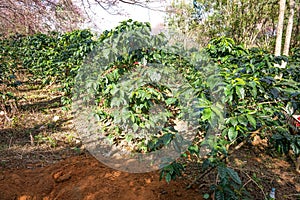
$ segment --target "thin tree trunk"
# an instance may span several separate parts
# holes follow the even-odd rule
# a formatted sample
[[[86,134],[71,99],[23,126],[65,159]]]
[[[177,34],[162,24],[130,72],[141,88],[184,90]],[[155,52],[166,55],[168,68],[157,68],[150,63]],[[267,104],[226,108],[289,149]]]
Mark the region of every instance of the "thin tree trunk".
[[[279,10],[279,15],[277,28],[276,33],[276,39],[275,52],[275,56],[280,56],[281,54],[282,39],[283,31],[284,15],[285,8],[286,2],[286,0],[280,0],[279,5],[280,9]]]
[[[295,43],[297,44],[293,46],[299,45],[300,47],[300,1],[298,1],[297,4],[297,9],[296,9],[298,14],[297,17],[298,18],[297,23],[297,30],[298,30],[295,35],[296,37],[296,42],[298,37],[299,38],[298,42]]]
[[[290,13],[289,17],[288,22],[286,33],[285,42],[283,51],[283,55],[284,55],[288,56],[289,52],[289,51],[291,40],[293,25],[294,16],[295,4],[295,0],[290,0],[289,7],[290,5]]]

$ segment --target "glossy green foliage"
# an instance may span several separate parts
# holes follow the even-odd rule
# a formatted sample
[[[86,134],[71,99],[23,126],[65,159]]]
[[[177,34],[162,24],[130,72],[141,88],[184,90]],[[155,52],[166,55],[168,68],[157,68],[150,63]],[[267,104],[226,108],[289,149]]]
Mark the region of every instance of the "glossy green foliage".
[[[14,76],[14,72],[21,69],[31,74],[33,79],[41,81],[44,85],[52,83],[57,83],[62,85],[62,89],[66,96],[70,95],[74,77],[77,73],[78,68],[80,67],[84,58],[94,47],[95,43],[92,39],[93,35],[89,30],[77,30],[72,32],[63,34],[52,32],[46,35],[41,33],[28,36],[17,35],[8,39],[1,40],[3,54],[1,54],[1,66],[0,70],[3,71],[3,75],[1,79],[6,79],[7,81],[9,77]],[[63,98],[66,104],[69,102],[69,98]]]
[[[218,200],[225,200],[229,199],[233,200],[246,199],[250,199],[246,190],[242,186],[242,182],[237,172],[234,171],[234,170],[223,165],[219,165],[217,168],[219,180],[218,184],[215,184],[211,185],[211,190],[213,190],[215,194],[215,199]]]
[[[300,151],[300,136],[291,134],[288,123],[282,112],[284,110],[292,110],[290,114],[295,113],[299,114],[299,101],[300,94],[299,71],[300,67],[299,58],[299,49],[294,49],[292,57],[275,57],[271,54],[261,49],[246,49],[239,45],[229,38],[221,37],[210,41],[206,49],[210,57],[217,67],[217,75],[201,83],[204,88],[210,88],[209,94],[204,91],[205,97],[200,95],[202,100],[206,102],[207,107],[203,110],[201,119],[202,123],[206,124],[204,131],[208,134],[206,138],[198,148],[189,148],[190,153],[199,157],[203,156],[198,149],[203,146],[210,149],[208,157],[203,163],[204,169],[211,167],[217,167],[219,176],[219,184],[212,186],[216,199],[244,199],[246,194],[236,173],[232,170],[224,166],[224,162],[220,159],[220,155],[227,156],[230,146],[249,139],[254,132],[262,137],[268,137],[270,142],[270,147],[274,146],[280,153],[286,153],[291,149],[297,157]],[[282,61],[287,61],[286,68],[279,68]],[[211,131],[215,135],[208,135]]]
[[[200,152],[201,144],[209,147],[208,159],[203,162],[203,168],[211,166],[217,167],[220,179],[219,185],[212,187],[217,199],[228,199],[234,196],[238,199],[242,194],[241,182],[235,172],[223,165],[220,155],[227,155],[229,146],[249,139],[252,133],[258,130],[261,136],[271,138],[271,142],[282,154],[292,149],[297,156],[300,152],[299,136],[291,135],[282,110],[288,108],[294,112],[299,112],[299,89],[300,53],[299,49],[294,49],[290,57],[275,57],[271,54],[261,49],[247,49],[240,45],[236,45],[233,39],[222,37],[211,40],[208,46],[201,52],[194,50],[187,50],[179,45],[171,45],[166,48],[166,37],[162,34],[152,36],[149,24],[130,20],[121,23],[118,27],[109,31],[105,31],[97,40],[89,30],[80,30],[65,34],[53,33],[48,35],[40,34],[25,37],[19,36],[1,41],[0,68],[1,75],[0,84],[16,84],[14,72],[22,68],[27,70],[37,79],[41,80],[45,84],[53,82],[61,84],[66,96],[63,98],[66,104],[71,102],[70,96],[72,88],[76,99],[86,92],[93,95],[97,109],[95,115],[99,121],[108,124],[113,121],[117,124],[125,122],[131,125],[130,131],[124,130],[120,127],[105,127],[103,131],[107,132],[106,136],[113,144],[117,145],[125,141],[132,146],[131,151],[144,153],[158,150],[179,138],[172,121],[177,118],[184,118],[184,111],[187,105],[179,101],[184,95],[186,99],[197,98],[198,103],[193,114],[199,114],[197,120],[197,129],[207,137],[202,143],[198,141],[188,149],[191,154],[201,157]],[[178,78],[185,81],[182,88],[176,93],[170,84],[158,84],[158,81],[151,81],[145,84],[132,77],[136,77],[147,72],[151,80],[160,80],[160,74],[169,78],[170,83],[175,83]],[[178,176],[184,168],[181,164],[175,162],[162,169],[161,178],[165,178],[168,182]],[[160,132],[149,137],[140,133],[140,129],[155,129],[159,120],[163,119],[164,124]],[[155,115],[151,114],[151,107],[157,104],[162,105],[165,109]],[[113,112],[114,108],[121,107],[126,108],[126,112]],[[288,61],[286,68],[278,68],[282,61]],[[8,96],[1,92],[1,98],[7,100]],[[89,102],[90,95],[85,97],[84,101]],[[158,74],[159,68],[154,66],[159,66],[164,70]],[[79,81],[74,89],[75,77]],[[138,87],[129,90],[134,85]],[[152,67],[145,68],[147,64]]]
[[[215,40],[212,40],[207,49],[210,55],[218,64],[220,68],[220,73],[223,78],[225,83],[223,101],[226,105],[226,127],[221,134],[227,135],[229,140],[233,142],[238,136],[245,137],[253,130],[261,129],[261,133],[276,133],[275,127],[283,126],[285,128],[286,124],[282,119],[281,111],[288,103],[292,102],[295,110],[299,110],[299,99],[300,95],[299,90],[300,84],[298,80],[299,62],[291,56],[291,62],[288,62],[286,68],[282,69],[276,66],[281,64],[281,61],[288,61],[287,57],[277,57],[258,49],[249,49],[247,50],[235,45],[234,42],[226,38],[219,38]]]
[[[199,94],[206,89],[201,86],[202,73],[196,69],[196,66],[189,62],[189,57],[180,54],[180,46],[175,46],[166,47],[166,37],[162,34],[152,35],[150,27],[148,23],[134,22],[130,20],[122,23],[114,29],[103,33],[99,40],[101,44],[95,50],[85,66],[79,70],[75,92],[75,100],[85,98],[84,102],[89,103],[95,96],[90,94],[96,93],[96,105],[99,105],[96,115],[98,120],[105,123],[112,121],[116,124],[130,124],[129,128],[125,128],[120,125],[117,129],[104,128],[113,144],[118,145],[124,140],[132,146],[135,146],[130,150],[144,153],[157,150],[169,144],[172,140],[176,140],[177,132],[172,125],[172,121],[177,118],[183,117],[184,112],[179,112],[184,109],[184,104],[179,102],[179,99],[187,99],[191,101],[190,96],[194,95],[192,90],[194,86]],[[174,88],[178,81],[183,84],[179,88]],[[149,135],[143,133],[153,130],[153,134]],[[162,126],[160,131],[156,132],[158,126]],[[193,54],[189,51],[188,56]]]

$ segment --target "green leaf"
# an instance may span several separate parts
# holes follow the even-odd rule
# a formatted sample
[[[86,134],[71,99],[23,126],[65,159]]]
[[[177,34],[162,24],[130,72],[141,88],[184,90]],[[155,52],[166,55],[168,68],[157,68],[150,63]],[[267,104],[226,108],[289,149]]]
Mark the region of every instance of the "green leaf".
[[[199,149],[198,145],[194,144],[196,145],[192,145],[188,147],[188,151],[189,150],[191,154],[195,154],[193,153],[198,154],[199,154]]]
[[[170,105],[175,103],[177,99],[175,98],[169,98],[165,101],[166,103],[166,105]]]
[[[231,117],[229,120],[229,121],[232,125],[233,126],[235,127],[238,123],[237,117]]]
[[[235,140],[238,134],[238,133],[235,129],[234,127],[230,127],[228,131],[228,136],[230,141],[231,141]]]
[[[135,118],[134,114],[130,113],[130,118],[132,122],[135,122],[136,121]]]
[[[172,178],[170,173],[167,173],[165,177],[166,182],[169,183],[170,183],[170,182]]]
[[[170,133],[168,133],[162,136],[163,143],[164,145],[168,145],[172,139],[172,134]]]
[[[238,116],[238,122],[243,125],[246,126],[248,125],[248,121],[246,117],[244,116],[246,115],[242,115]]]
[[[222,132],[222,135],[224,138],[227,134],[228,135],[229,128],[225,128]]]
[[[251,89],[253,90],[250,90],[251,95],[255,98],[257,97],[257,87],[256,86]]]
[[[224,120],[223,113],[224,110],[221,108],[214,105],[213,106],[212,104],[211,109],[218,117],[220,121],[223,121]]]
[[[236,79],[236,84],[243,85],[245,85],[246,84],[244,80],[240,78],[236,78],[235,81]]]
[[[230,168],[226,168],[227,174],[231,177],[233,181],[240,185],[242,184],[242,182],[237,172]]]
[[[201,117],[203,121],[208,120],[211,118],[212,114],[212,112],[210,108],[205,108],[203,111],[202,117]]]
[[[247,114],[246,116],[251,125],[255,128],[256,128],[256,121],[254,117],[250,114]]]
[[[239,98],[244,99],[245,95],[245,91],[244,87],[238,86],[236,86],[236,94],[237,94]]]
[[[156,52],[153,56],[154,59],[159,60],[161,59],[161,55],[157,53]]]
[[[139,127],[138,124],[134,123],[133,125],[133,129],[135,133],[137,131]]]
[[[133,139],[133,135],[129,134],[128,133],[125,137],[125,139],[128,143],[129,142]]]
[[[204,199],[209,199],[210,197],[211,196],[207,193],[206,192],[203,196]]]
[[[228,96],[233,94],[232,87],[232,85],[227,85],[224,90],[225,95]]]

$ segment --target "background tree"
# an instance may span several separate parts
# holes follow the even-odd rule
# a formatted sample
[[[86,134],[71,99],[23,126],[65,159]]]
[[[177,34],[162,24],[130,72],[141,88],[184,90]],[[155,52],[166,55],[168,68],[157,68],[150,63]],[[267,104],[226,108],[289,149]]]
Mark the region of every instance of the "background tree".
[[[77,28],[82,19],[81,17],[82,15],[79,8],[70,0],[46,0],[42,1],[36,0],[0,0],[0,19],[1,17],[0,26],[0,33],[2,36],[6,36],[12,33],[30,34],[38,32],[46,32],[50,30],[63,31],[69,31],[73,30]]]
[[[282,40],[284,24],[284,17],[286,2],[286,0],[280,0],[279,5],[279,14],[277,27],[276,32],[276,39],[275,52],[275,56],[280,56],[281,54]]]
[[[82,24],[88,22],[92,13],[92,9],[96,7],[102,7],[103,12],[107,12],[113,15],[121,14],[125,11],[121,8],[123,4],[139,6],[156,10],[161,8],[160,6],[152,7],[150,5],[155,2],[164,2],[160,0],[150,0],[146,1],[140,0],[42,0],[44,1],[36,0],[0,0],[0,35],[5,36],[15,33],[27,34],[31,34],[39,32],[47,32],[53,30],[61,32],[71,31],[80,28]]]
[[[288,56],[290,47],[292,33],[294,18],[295,1],[296,0],[290,0],[289,5],[289,9],[290,11],[288,21],[286,33],[285,42],[283,51],[283,55],[284,55]]]
[[[300,46],[300,0],[298,0],[297,2],[296,0],[295,7],[296,15],[294,17],[294,21],[295,23],[293,25],[293,30],[292,35],[291,46],[295,47]]]
[[[16,33],[27,34],[31,34],[39,32],[48,32],[49,30],[53,30],[62,32],[69,31],[80,28],[82,23],[88,22],[92,18],[90,18],[93,13],[93,8],[98,7],[102,8],[103,12],[107,12],[113,15],[122,14],[126,14],[122,7],[124,5],[140,6],[141,7],[156,10],[164,11],[164,7],[158,4],[154,7],[152,3],[166,3],[162,0],[85,0],[42,0],[44,1],[36,0],[0,0],[0,36],[5,36]]]
[[[185,1],[173,1],[173,2],[169,9],[170,13],[168,22],[170,26],[177,26],[177,29],[187,30],[197,38],[198,42],[205,46],[211,38],[222,36],[233,38],[238,43],[242,43],[246,45],[246,47],[261,47],[270,50],[274,50],[278,21],[279,0],[268,0],[264,1],[254,0],[235,0],[231,1],[219,0],[208,1],[202,0],[194,0],[193,3],[185,3]],[[299,34],[300,15],[292,17],[290,14],[290,19],[294,19],[294,24],[290,23],[294,32],[292,32],[291,41],[291,47],[296,47],[299,43],[297,33]],[[295,4],[295,9],[299,11],[299,0]],[[292,1],[289,7],[292,8]],[[187,14],[182,17],[182,13]],[[187,15],[188,21],[186,18]]]

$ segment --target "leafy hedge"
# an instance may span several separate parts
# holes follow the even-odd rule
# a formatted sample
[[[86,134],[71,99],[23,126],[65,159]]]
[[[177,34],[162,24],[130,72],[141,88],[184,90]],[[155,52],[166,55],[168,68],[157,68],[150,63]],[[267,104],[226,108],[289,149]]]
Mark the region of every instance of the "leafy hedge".
[[[298,55],[294,54],[291,58],[281,57],[275,57],[271,54],[259,49],[245,49],[240,46],[234,44],[233,40],[226,38],[219,38],[210,42],[207,50],[212,58],[218,63],[220,69],[220,73],[226,84],[224,88],[224,101],[226,105],[226,118],[225,122],[226,128],[222,131],[222,135],[227,137],[231,142],[239,138],[244,138],[256,130],[260,130],[260,134],[272,137],[276,141],[277,134],[289,134],[288,124],[283,114],[283,110],[287,111],[290,115],[295,113],[300,108],[299,73],[300,68],[299,64]],[[291,146],[298,157],[300,146],[299,136],[295,135],[295,143]],[[277,67],[276,64],[281,64],[281,60],[288,61],[287,67],[283,69]],[[289,150],[285,148],[285,153]],[[299,50],[294,51],[296,54]]]
[[[62,85],[62,89],[65,94],[65,98],[63,98],[63,103],[68,104],[70,103],[70,96],[74,78],[76,76],[78,68],[81,66],[84,58],[93,48],[96,43],[93,39],[93,34],[88,30],[77,30],[69,33],[63,34],[52,32],[47,35],[41,33],[27,36],[19,35],[6,39],[0,41],[2,54],[1,58],[1,62],[0,70],[3,74],[2,81],[11,82],[12,77],[15,79],[15,73],[17,70],[24,69],[30,74],[32,79],[41,81],[42,85],[57,83]],[[15,82],[21,83],[18,80],[13,80]]]
[[[189,152],[201,158],[200,148],[208,145],[210,150],[208,157],[203,163],[203,167],[217,167],[220,179],[219,185],[211,186],[217,199],[238,199],[245,194],[241,181],[236,173],[225,165],[222,158],[227,155],[231,145],[235,145],[250,138],[255,134],[269,138],[270,145],[282,153],[286,153],[291,149],[298,157],[300,153],[300,136],[291,134],[289,126],[282,111],[284,110],[290,113],[299,112],[300,84],[299,80],[300,60],[300,49],[294,49],[291,57],[276,57],[260,48],[246,49],[241,45],[237,45],[232,39],[223,37],[212,40],[204,50],[200,52],[193,49],[182,53],[183,46],[175,45],[165,48],[166,37],[162,34],[155,36],[151,35],[150,25],[146,23],[134,22],[130,20],[123,22],[113,30],[105,32],[97,38],[88,30],[80,30],[65,34],[54,33],[29,36],[17,36],[1,41],[0,67],[1,75],[0,84],[10,82],[14,77],[14,73],[20,68],[24,68],[36,78],[41,80],[45,85],[54,82],[61,83],[66,96],[63,103],[70,103],[70,96],[75,76],[85,68],[80,68],[83,64],[89,66],[96,74],[99,67],[103,67],[103,74],[98,75],[99,79],[89,82],[90,86],[96,93],[96,102],[99,106],[96,114],[99,121],[129,120],[135,130],[142,128],[154,128],[156,119],[150,118],[149,109],[156,103],[161,103],[168,109],[160,117],[166,118],[166,123],[161,133],[149,138],[142,135],[129,134],[117,127],[106,129],[108,139],[117,144],[125,140],[132,145],[132,151],[147,152],[156,150],[176,139],[176,134],[172,121],[179,117],[184,109],[170,88],[163,85],[153,84],[144,85],[131,92],[128,106],[129,111],[122,116],[113,115],[109,110],[113,110],[114,106],[121,104],[125,98],[123,88],[116,86],[122,76],[128,72],[142,70],[145,63],[153,63],[174,68],[189,84],[193,89],[194,94],[199,101],[197,112],[200,116],[198,120],[198,131],[206,136],[213,132],[216,137],[209,137],[202,142],[197,141],[189,147]],[[182,164],[175,162],[161,170],[161,177],[169,181],[179,176],[184,168]],[[107,53],[101,59],[101,66],[91,64],[82,62],[90,53],[97,49]],[[148,42],[145,48],[132,49],[132,44]],[[109,46],[113,43],[121,45],[127,54],[115,53],[120,46]],[[280,64],[282,60],[287,61],[287,66],[283,70],[275,65]],[[132,33],[137,29],[134,43]],[[133,84],[133,80],[128,80],[127,85]],[[89,77],[76,77],[83,80]]]

